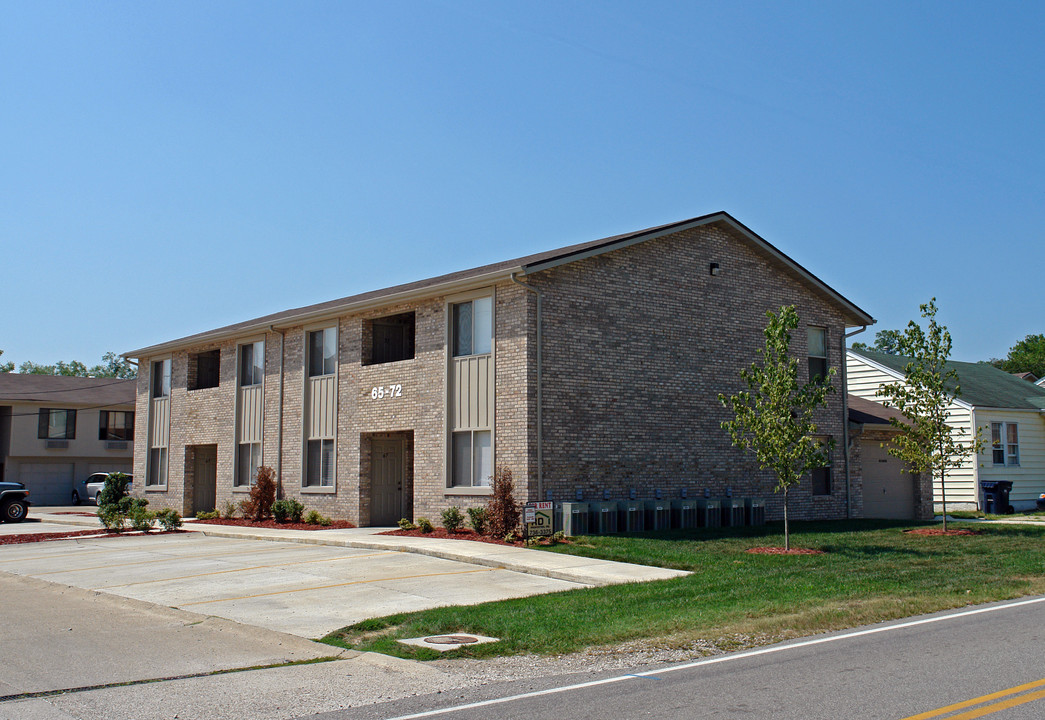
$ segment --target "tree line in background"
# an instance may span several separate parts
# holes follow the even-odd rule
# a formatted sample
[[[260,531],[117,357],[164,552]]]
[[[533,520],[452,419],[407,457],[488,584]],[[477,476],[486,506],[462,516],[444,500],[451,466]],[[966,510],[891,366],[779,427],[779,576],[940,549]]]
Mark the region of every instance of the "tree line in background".
[[[31,361],[25,361],[18,366],[17,373],[24,374],[81,377],[108,378],[117,378],[126,379],[135,378],[137,371],[135,366],[125,359],[120,357],[114,352],[108,352],[103,355],[101,364],[90,366],[75,360],[69,362],[59,361],[52,365],[44,365],[35,363]],[[0,362],[0,373],[15,373],[15,366],[13,362]],[[0,349],[0,357],[4,353]]]
[[[1009,373],[1031,373],[1039,378],[1045,377],[1045,334],[1030,334],[1010,348],[1005,359],[993,358],[985,362]],[[858,350],[871,350],[894,355],[901,355],[901,340],[904,334],[900,331],[887,329],[876,332],[874,343],[870,347],[867,343],[853,342],[852,348]]]

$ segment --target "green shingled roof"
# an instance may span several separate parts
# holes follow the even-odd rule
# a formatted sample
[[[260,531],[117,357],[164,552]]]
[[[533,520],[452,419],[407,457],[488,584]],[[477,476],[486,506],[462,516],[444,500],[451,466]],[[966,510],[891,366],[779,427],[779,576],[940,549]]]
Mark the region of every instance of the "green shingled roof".
[[[961,392],[960,399],[976,407],[1028,409],[1045,409],[1045,387],[1041,387],[985,363],[973,363],[950,361],[946,366],[953,369],[958,373]],[[865,358],[902,374],[911,358],[867,350],[850,350],[853,354]]]

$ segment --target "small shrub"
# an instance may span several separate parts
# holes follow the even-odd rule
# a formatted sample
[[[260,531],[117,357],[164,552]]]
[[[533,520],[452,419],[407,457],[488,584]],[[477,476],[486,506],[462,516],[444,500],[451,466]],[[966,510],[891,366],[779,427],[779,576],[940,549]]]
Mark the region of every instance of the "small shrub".
[[[290,500],[277,500],[272,503],[271,509],[272,515],[276,522],[281,523],[286,523],[290,516]]]
[[[100,521],[105,528],[110,531],[119,532],[123,531],[127,515],[121,509],[119,503],[103,505],[99,507],[97,513]]]
[[[331,518],[322,515],[319,519],[318,524],[321,526],[329,526],[332,522]]]
[[[155,514],[156,520],[158,521],[165,532],[171,532],[182,526],[182,519],[179,513],[171,508],[163,509]]]
[[[467,509],[470,527],[478,534],[485,534],[487,529],[488,521],[488,515],[486,507],[475,507]]]
[[[513,480],[511,471],[506,467],[500,466],[496,469],[493,479],[493,495],[487,505],[488,522],[490,535],[494,537],[503,537],[513,532],[517,529],[519,518],[519,508],[513,496]]]
[[[398,526],[403,530],[414,530],[419,527],[407,518],[403,518],[398,521]]]
[[[275,500],[276,487],[274,479],[275,475],[273,469],[267,466],[260,466],[257,471],[256,480],[250,491],[251,517],[256,523],[265,519],[271,514],[272,506]]]
[[[426,518],[417,518],[417,525],[423,533],[429,533],[433,532],[434,528],[433,524]]]
[[[237,506],[237,510],[244,519],[252,519],[254,512],[254,504],[249,498],[240,501]]]
[[[319,524],[323,517],[318,511],[313,509],[308,511],[304,516],[304,522],[308,524]]]
[[[220,516],[219,510],[214,510],[197,512],[195,517],[199,520],[205,520],[218,519]]]
[[[117,472],[118,473],[110,473],[106,478],[103,488],[99,493],[98,504],[102,506],[119,503],[123,498],[127,496],[127,485],[131,482],[130,478],[126,474]]]
[[[137,531],[145,532],[149,532],[152,528],[155,522],[155,514],[141,506],[134,506],[128,514],[132,528]]]
[[[560,530],[555,532],[550,538],[550,542],[553,544],[559,544],[565,542],[565,532]]]
[[[236,510],[236,506],[231,500],[227,500],[222,504],[221,515],[222,519],[231,519],[235,517]]]
[[[458,530],[463,525],[464,517],[459,508],[454,505],[441,512],[442,525],[448,532],[452,533]]]
[[[512,544],[516,542],[518,538],[516,536],[514,532],[510,532],[505,535],[503,539],[505,543]]]

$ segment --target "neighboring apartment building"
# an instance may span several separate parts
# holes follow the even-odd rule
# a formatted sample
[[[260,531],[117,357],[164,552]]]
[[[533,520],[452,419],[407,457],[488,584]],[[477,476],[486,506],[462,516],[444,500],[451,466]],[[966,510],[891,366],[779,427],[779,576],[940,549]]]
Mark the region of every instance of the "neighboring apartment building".
[[[592,500],[654,497],[756,495],[768,498],[771,518],[781,512],[772,479],[732,445],[719,423],[727,417],[716,396],[741,389],[740,370],[755,359],[769,311],[793,303],[802,321],[793,343],[803,379],[836,367],[835,391],[821,414],[820,431],[837,441],[831,465],[792,494],[792,516],[845,518],[860,502],[846,472],[843,347],[846,327],[872,324],[872,318],[726,213],[715,214],[275,314],[126,353],[140,360],[137,403],[136,492],[145,492],[153,504],[191,513],[245,498],[259,464],[276,470],[282,493],[326,514],[367,525],[391,525],[403,517],[436,517],[445,507],[482,505],[490,496],[490,477],[499,465],[512,470],[518,500]]]
[[[951,361],[945,366],[957,372],[962,393],[947,406],[947,423],[962,433],[962,442],[971,443],[976,427],[983,444],[981,453],[970,455],[961,467],[949,470],[946,476],[946,496],[948,509],[980,509],[984,498],[980,482],[1002,480],[1014,482],[1009,502],[1018,510],[1033,509],[1038,496],[1045,491],[1045,389],[986,363],[971,363]],[[877,391],[884,384],[905,382],[904,370],[910,358],[871,351],[849,349],[847,353],[848,393],[881,404]],[[933,478],[932,494],[939,510],[940,486],[939,478]]]
[[[131,472],[134,434],[135,380],[69,377],[10,373],[0,373],[0,479],[23,482],[30,491],[30,499],[34,505],[68,505],[83,479],[95,472]]]

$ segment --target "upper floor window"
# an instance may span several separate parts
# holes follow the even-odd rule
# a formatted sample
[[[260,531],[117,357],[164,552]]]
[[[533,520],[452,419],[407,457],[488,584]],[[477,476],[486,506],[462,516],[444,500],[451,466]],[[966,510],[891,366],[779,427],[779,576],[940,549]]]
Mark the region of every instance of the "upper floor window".
[[[239,346],[239,386],[244,387],[262,384],[264,375],[264,340]]]
[[[39,411],[38,438],[43,439],[75,439],[76,410],[56,409],[41,408]]]
[[[415,312],[409,312],[365,321],[363,329],[369,329],[370,342],[368,348],[364,345],[364,350],[369,349],[369,356],[362,359],[364,365],[387,363],[413,359],[415,355]]]
[[[808,327],[808,362],[809,378],[811,382],[815,380],[824,380],[827,376],[828,370],[827,347],[827,332],[825,327]]]
[[[158,398],[169,397],[171,389],[171,361],[170,358],[158,361],[152,363],[152,398]]]
[[[134,412],[122,411],[100,411],[99,440],[132,441],[134,436]]]
[[[190,354],[188,358],[187,385],[187,390],[195,390],[218,387],[220,371],[220,350],[214,350],[198,353]]]
[[[336,370],[337,356],[337,331],[336,326],[307,333],[308,340],[307,357],[308,376],[312,377],[335,374]]]
[[[1019,454],[1018,425],[1014,423],[1000,422],[991,422],[993,464],[1000,466],[1019,466]]]
[[[453,353],[454,357],[490,353],[492,348],[493,326],[493,306],[491,297],[483,297],[466,302],[454,304],[452,308],[452,331]]]

